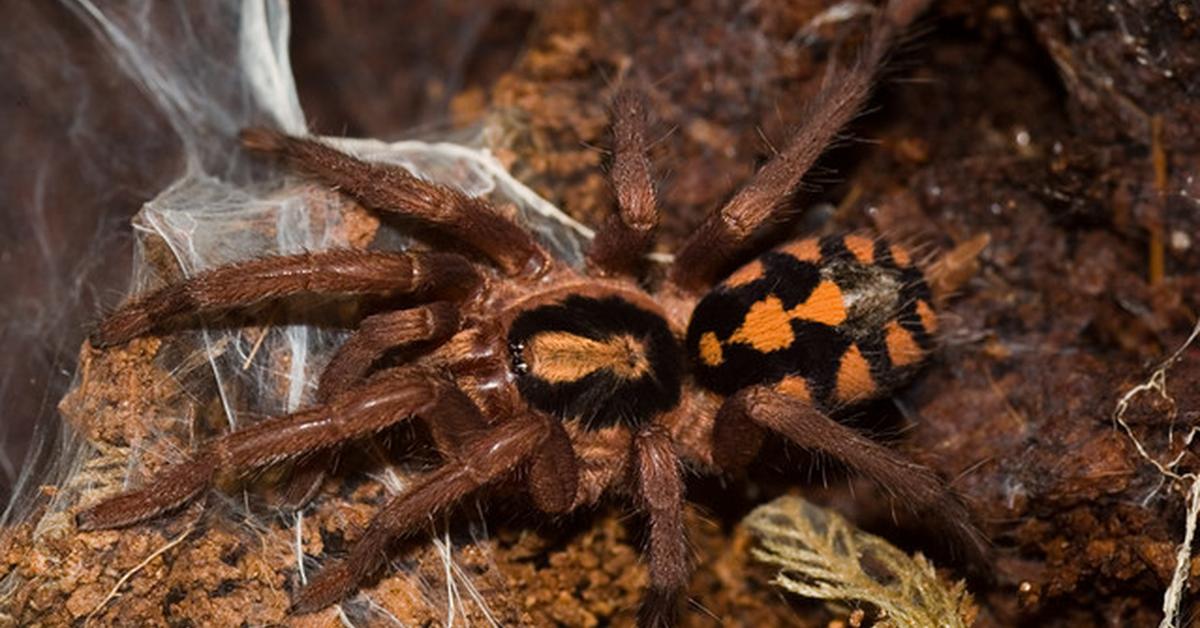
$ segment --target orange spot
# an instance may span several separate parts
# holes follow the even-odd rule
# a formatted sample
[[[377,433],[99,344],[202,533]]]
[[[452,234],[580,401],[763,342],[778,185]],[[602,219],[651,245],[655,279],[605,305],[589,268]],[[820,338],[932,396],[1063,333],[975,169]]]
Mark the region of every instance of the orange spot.
[[[568,383],[577,381],[597,371],[606,369],[622,379],[636,379],[645,374],[650,368],[645,341],[626,335],[619,335],[603,340],[597,340],[561,331],[551,331],[537,334],[528,340],[523,352],[523,357],[532,375],[550,383]]]
[[[924,356],[924,352],[916,342],[911,333],[893,320],[886,327],[886,344],[888,353],[893,365],[898,366],[905,366],[918,361]]]
[[[736,287],[748,284],[764,276],[765,270],[760,260],[754,260],[736,271],[723,282],[727,286],[732,287]]]
[[[844,239],[844,244],[857,259],[861,264],[868,265],[874,263],[874,243],[872,239],[859,235],[847,235]]]
[[[932,334],[937,333],[938,325],[937,315],[926,301],[922,300],[917,300],[916,309],[922,324],[927,333]]]
[[[811,393],[807,382],[803,377],[795,376],[787,376],[780,381],[776,386],[777,391],[786,395],[806,401],[811,401]]]
[[[773,295],[769,295],[761,301],[754,303],[749,309],[741,326],[730,338],[730,342],[738,342],[751,345],[755,349],[763,353],[779,350],[790,346],[794,340],[794,334],[791,325],[791,319],[778,298]]]
[[[843,357],[837,374],[836,395],[837,400],[843,402],[851,402],[868,398],[877,390],[870,372],[869,365],[856,345],[852,345]]]
[[[783,245],[778,250],[783,253],[790,255],[801,261],[810,262],[815,262],[819,261],[821,256],[819,244],[817,240],[812,238],[808,238]]]
[[[701,360],[708,366],[713,367],[717,366],[723,362],[723,353],[721,344],[715,333],[710,331],[703,334],[700,339],[699,344],[699,348]]]
[[[845,319],[846,311],[842,293],[836,284],[830,281],[821,281],[809,296],[807,300],[799,304],[788,313],[793,317],[812,321],[832,326],[840,325]]]
[[[909,266],[911,263],[911,256],[905,247],[896,244],[890,245],[890,252],[893,259],[898,266],[905,267]]]

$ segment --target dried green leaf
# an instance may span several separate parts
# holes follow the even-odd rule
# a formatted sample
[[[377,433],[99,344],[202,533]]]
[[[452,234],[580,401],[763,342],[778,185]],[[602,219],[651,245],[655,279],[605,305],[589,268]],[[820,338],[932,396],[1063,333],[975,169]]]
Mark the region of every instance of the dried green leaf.
[[[745,521],[760,543],[752,552],[757,559],[781,567],[773,583],[798,595],[835,602],[856,602],[873,606],[875,626],[902,628],[966,628],[973,625],[977,610],[963,581],[948,585],[939,579],[931,563],[918,553],[911,557],[881,538],[858,530],[838,514],[811,504],[797,497],[785,496],[758,508]]]

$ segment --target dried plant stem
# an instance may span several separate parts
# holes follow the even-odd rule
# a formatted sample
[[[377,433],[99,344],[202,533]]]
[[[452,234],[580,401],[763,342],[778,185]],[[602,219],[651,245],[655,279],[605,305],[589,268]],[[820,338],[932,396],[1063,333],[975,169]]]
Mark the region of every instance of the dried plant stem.
[[[1183,438],[1177,454],[1165,462],[1151,455],[1123,417],[1135,397],[1143,393],[1156,393],[1170,405],[1168,421],[1173,423],[1177,411],[1174,400],[1168,393],[1166,376],[1167,372],[1200,335],[1200,321],[1197,322],[1190,335],[1180,347],[1152,373],[1147,381],[1129,390],[1118,401],[1113,417],[1115,422],[1125,433],[1135,447],[1139,456],[1151,464],[1164,478],[1179,483],[1186,494],[1187,515],[1183,539],[1178,547],[1175,567],[1170,584],[1164,594],[1162,608],[1164,616],[1158,628],[1174,628],[1178,626],[1182,597],[1190,566],[1191,548],[1200,514],[1200,476],[1196,473],[1180,473],[1175,470],[1187,452],[1189,446],[1200,431],[1200,427],[1193,427]],[[1174,445],[1175,441],[1173,433],[1168,435],[1169,445]]]

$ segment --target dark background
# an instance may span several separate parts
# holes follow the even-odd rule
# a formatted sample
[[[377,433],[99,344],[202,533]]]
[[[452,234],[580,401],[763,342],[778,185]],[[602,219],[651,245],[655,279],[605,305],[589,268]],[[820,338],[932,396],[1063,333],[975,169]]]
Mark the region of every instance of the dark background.
[[[898,446],[947,477],[966,495],[998,550],[997,583],[978,592],[992,625],[1146,625],[1155,622],[1183,523],[1183,504],[1111,422],[1115,401],[1184,340],[1200,310],[1200,23],[1195,4],[1185,2],[1109,3],[1030,0],[1027,2],[940,2],[899,52],[870,112],[856,122],[851,142],[828,156],[795,207],[830,202],[825,217],[840,227],[869,227],[925,237],[942,246],[984,231],[993,236],[983,269],[954,308],[945,355],[903,399],[919,419]],[[681,8],[670,2],[540,4],[444,2],[293,2],[292,55],[302,103],[315,132],[382,137],[434,133],[499,114],[513,134],[502,142],[517,176],[575,216],[594,222],[611,204],[602,174],[606,96],[620,80],[646,84],[658,124],[654,158],[660,182],[667,250],[709,209],[745,181],[796,120],[791,117],[819,85],[825,60],[843,34],[836,28],[809,34],[800,29],[822,3],[697,1]],[[56,4],[2,2],[0,28],[0,226],[0,487],[19,475],[39,421],[52,428],[55,404],[70,382],[78,349],[89,325],[121,299],[128,281],[130,253],[128,219],[179,172],[163,121],[126,115],[147,109],[75,15]],[[1184,452],[1180,472],[1200,466],[1172,435],[1200,422],[1200,359],[1193,348],[1171,372],[1175,414],[1163,403],[1131,415],[1135,431],[1154,452]],[[844,492],[828,498],[869,524],[891,515]]]

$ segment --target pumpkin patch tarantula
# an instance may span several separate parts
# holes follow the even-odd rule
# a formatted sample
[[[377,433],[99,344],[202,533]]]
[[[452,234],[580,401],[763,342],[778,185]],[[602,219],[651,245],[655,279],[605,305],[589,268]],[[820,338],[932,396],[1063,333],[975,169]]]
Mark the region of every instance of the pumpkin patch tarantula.
[[[754,458],[766,432],[775,432],[802,447],[830,455],[882,485],[977,558],[987,551],[962,502],[936,475],[828,417],[827,412],[884,395],[909,378],[933,348],[936,323],[934,290],[905,247],[857,234],[796,240],[770,251],[717,282],[841,128],[864,105],[877,66],[894,38],[924,3],[900,0],[880,11],[859,61],[832,78],[786,147],[691,235],[653,291],[643,287],[644,262],[658,219],[646,138],[647,110],[635,92],[621,92],[614,101],[612,178],[620,210],[599,229],[582,271],[553,258],[534,238],[484,200],[420,179],[398,166],[365,162],[317,141],[254,128],[241,135],[246,148],[279,157],[297,171],[342,191],[367,207],[422,221],[461,243],[465,254],[417,250],[402,252],[339,250],[262,258],[216,268],[129,302],[106,319],[92,338],[96,346],[111,346],[159,329],[180,316],[216,313],[294,294],[402,295],[423,305],[366,316],[321,374],[316,405],[220,436],[138,488],[79,511],[81,529],[111,528],[140,522],[194,500],[225,474],[238,475],[349,445],[416,416],[426,423],[443,462],[381,508],[344,559],[323,569],[295,598],[296,612],[310,612],[336,603],[383,566],[390,542],[416,531],[431,513],[446,510],[478,490],[506,479],[520,479],[540,511],[556,515],[595,503],[611,491],[631,496],[648,514],[650,587],[638,618],[643,625],[670,623],[690,573],[683,520],[684,470],[733,470]],[[299,466],[301,495],[320,483],[321,457]],[[419,356],[400,366],[377,367],[385,352],[412,347]]]

